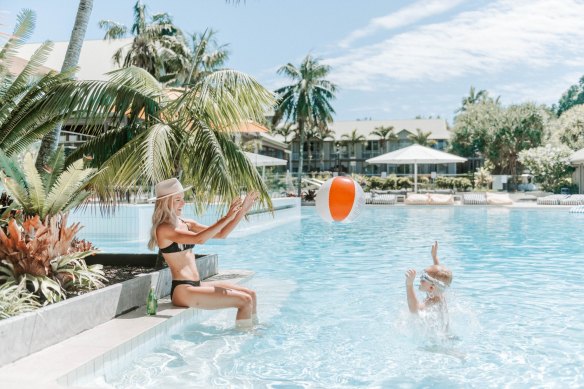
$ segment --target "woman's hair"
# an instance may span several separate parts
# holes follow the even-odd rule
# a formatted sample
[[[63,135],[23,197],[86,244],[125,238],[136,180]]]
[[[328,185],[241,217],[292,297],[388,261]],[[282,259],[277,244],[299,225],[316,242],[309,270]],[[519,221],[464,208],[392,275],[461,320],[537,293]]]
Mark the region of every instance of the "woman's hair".
[[[158,226],[161,224],[167,223],[176,226],[177,224],[177,217],[173,210],[172,205],[175,196],[170,196],[156,201],[152,218],[152,226],[150,235],[150,239],[148,243],[148,248],[153,251],[158,245],[156,233]]]

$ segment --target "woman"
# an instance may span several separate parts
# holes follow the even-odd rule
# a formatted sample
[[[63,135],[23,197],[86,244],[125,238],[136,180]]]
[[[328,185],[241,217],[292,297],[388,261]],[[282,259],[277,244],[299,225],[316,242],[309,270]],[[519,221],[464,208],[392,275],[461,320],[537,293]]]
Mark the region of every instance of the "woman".
[[[233,201],[226,215],[210,226],[202,225],[193,220],[182,218],[182,210],[185,204],[184,193],[192,187],[184,188],[175,177],[158,183],[155,188],[156,194],[156,201],[152,221],[151,237],[148,246],[152,251],[158,246],[171,271],[172,277],[171,300],[174,305],[186,307],[193,307],[205,309],[237,308],[236,323],[237,327],[247,327],[257,322],[257,305],[255,292],[250,289],[224,282],[201,282],[192,249],[197,244],[202,244],[212,238],[225,238],[235,227],[250,209],[257,197],[257,193],[248,194],[244,201],[239,198]]]

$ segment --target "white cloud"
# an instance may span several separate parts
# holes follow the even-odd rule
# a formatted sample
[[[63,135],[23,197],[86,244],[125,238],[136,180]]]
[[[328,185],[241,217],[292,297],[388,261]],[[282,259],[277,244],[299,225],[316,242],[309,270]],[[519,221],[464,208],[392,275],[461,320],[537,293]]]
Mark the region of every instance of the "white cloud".
[[[403,8],[398,11],[382,17],[373,18],[366,27],[354,31],[346,38],[339,43],[340,47],[347,48],[356,40],[368,36],[380,30],[389,30],[404,27],[415,23],[425,18],[448,11],[466,0],[424,0]]]
[[[442,81],[469,75],[493,74],[519,68],[540,68],[559,65],[572,65],[584,56],[584,47],[580,44],[584,39],[584,31],[581,27],[584,4],[581,0],[498,0],[481,9],[460,13],[447,22],[429,24],[399,34],[377,43],[350,50],[346,54],[324,61],[333,67],[331,78],[343,88],[366,90],[378,88],[380,83],[396,81]]]
[[[576,84],[582,75],[582,72],[572,72],[553,79],[542,80],[538,83],[512,83],[493,87],[494,93],[490,94],[494,96],[501,95],[504,101],[510,103],[520,103],[532,101],[536,101],[540,103],[552,104],[558,102],[561,96],[571,85]]]

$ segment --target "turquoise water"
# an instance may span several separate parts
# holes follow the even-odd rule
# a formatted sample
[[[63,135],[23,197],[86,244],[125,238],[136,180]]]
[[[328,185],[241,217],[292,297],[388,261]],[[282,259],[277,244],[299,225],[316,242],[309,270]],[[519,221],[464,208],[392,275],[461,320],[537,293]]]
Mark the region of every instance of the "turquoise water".
[[[386,207],[365,209],[357,221],[351,224],[327,224],[321,221],[312,208],[304,208],[302,221],[244,238],[230,239],[198,248],[198,252],[219,253],[221,269],[253,269],[257,275],[247,284],[259,291],[261,324],[248,333],[233,330],[234,311],[206,312],[201,320],[168,337],[166,342],[132,363],[107,382],[107,386],[118,388],[214,387],[329,388],[337,387],[414,388],[584,387],[584,281],[582,269],[584,262],[584,236],[581,231],[584,214],[569,214],[567,210],[533,210],[490,207],[449,207],[443,208]],[[407,268],[421,269],[431,263],[430,248],[434,240],[440,241],[439,255],[445,265],[452,269],[454,277],[448,297],[451,332],[449,339],[437,336],[432,328],[432,317],[420,318],[407,313],[404,273]]]

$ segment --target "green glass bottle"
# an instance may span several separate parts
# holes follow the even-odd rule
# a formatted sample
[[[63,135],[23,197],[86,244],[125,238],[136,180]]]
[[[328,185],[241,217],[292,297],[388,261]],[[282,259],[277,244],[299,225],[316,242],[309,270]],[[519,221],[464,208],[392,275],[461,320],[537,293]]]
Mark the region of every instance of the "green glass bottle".
[[[148,295],[147,300],[146,307],[146,311],[148,315],[156,315],[157,311],[157,298],[155,293],[154,288],[151,288]]]

